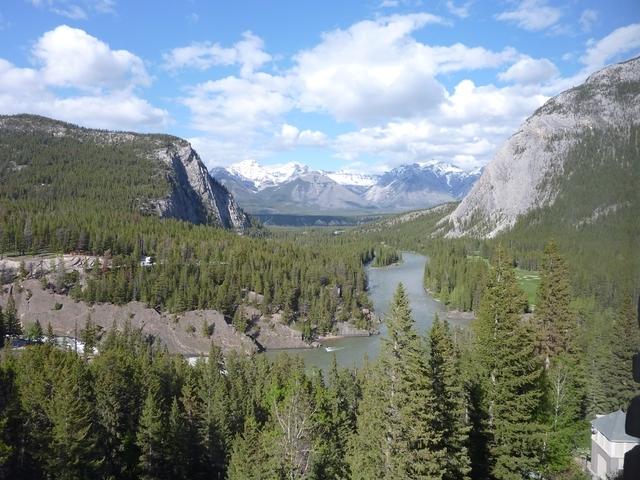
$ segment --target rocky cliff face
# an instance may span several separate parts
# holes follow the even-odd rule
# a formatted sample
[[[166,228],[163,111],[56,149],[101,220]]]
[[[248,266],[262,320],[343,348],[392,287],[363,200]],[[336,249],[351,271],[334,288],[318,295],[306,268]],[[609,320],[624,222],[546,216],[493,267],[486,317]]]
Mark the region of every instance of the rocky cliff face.
[[[166,198],[158,200],[155,204],[158,214],[163,217],[175,218],[195,223],[213,223],[229,229],[234,229],[240,232],[249,227],[249,219],[225,187],[211,177],[198,155],[187,142],[180,141],[175,143],[171,143],[155,151],[155,155],[168,167],[166,175],[171,188],[171,194]]]
[[[535,209],[552,205],[562,190],[564,182],[570,181],[572,172],[567,166],[567,159],[577,144],[595,132],[607,134],[612,150],[629,132],[631,127],[640,124],[640,58],[610,66],[590,76],[585,83],[569,90],[551,99],[526,120],[519,130],[500,148],[493,159],[485,168],[481,177],[456,209],[441,225],[448,231],[447,236],[454,237],[465,235],[492,237],[514,225],[518,217]],[[573,164],[570,168],[582,168]]]

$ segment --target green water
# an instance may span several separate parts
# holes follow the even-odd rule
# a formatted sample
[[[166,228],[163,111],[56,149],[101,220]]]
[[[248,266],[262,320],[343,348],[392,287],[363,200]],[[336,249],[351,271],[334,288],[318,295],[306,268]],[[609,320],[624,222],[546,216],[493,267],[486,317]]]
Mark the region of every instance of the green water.
[[[380,268],[367,267],[369,290],[369,295],[373,303],[376,314],[381,317],[385,315],[398,283],[402,282],[406,288],[418,332],[423,335],[431,325],[435,313],[444,311],[442,306],[424,291],[422,281],[427,257],[415,253],[403,252],[403,262],[398,265]],[[368,337],[352,337],[323,341],[323,347],[316,349],[297,349],[285,350],[289,355],[293,354],[302,356],[307,367],[317,367],[327,371],[334,353],[340,366],[349,367],[360,366],[366,353],[371,360],[378,355],[380,344],[380,339],[386,334],[384,325],[380,325],[381,334]],[[274,357],[283,351],[272,350],[264,354],[270,357]],[[327,352],[325,347],[336,348],[334,352]]]

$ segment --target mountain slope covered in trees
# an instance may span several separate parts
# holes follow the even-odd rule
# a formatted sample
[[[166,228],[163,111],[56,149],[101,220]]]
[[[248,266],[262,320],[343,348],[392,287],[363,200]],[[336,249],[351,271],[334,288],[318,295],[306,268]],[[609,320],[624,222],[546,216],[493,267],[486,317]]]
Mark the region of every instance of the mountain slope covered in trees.
[[[165,135],[146,135],[127,132],[113,132],[87,129],[42,117],[28,115],[0,116],[0,171],[2,175],[0,186],[0,222],[5,243],[12,244],[19,249],[29,249],[34,241],[55,243],[61,240],[85,243],[96,219],[107,218],[123,223],[135,221],[136,217],[154,215],[243,231],[250,226],[249,220],[226,189],[210,176],[197,154],[185,140]],[[42,228],[60,238],[47,240]]]

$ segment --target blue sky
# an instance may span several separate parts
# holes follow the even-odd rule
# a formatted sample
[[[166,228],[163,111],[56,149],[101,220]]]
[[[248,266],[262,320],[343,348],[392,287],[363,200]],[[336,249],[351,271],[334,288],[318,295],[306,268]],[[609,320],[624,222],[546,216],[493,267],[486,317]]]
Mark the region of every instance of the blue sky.
[[[370,172],[413,161],[443,160],[468,169],[483,165],[520,123],[548,98],[584,80],[587,75],[611,63],[640,54],[640,2],[627,0],[554,2],[542,0],[337,1],[243,1],[7,0],[0,3],[0,113],[36,113],[92,127],[170,133],[189,139],[210,167],[252,159],[268,164],[296,161],[318,168]]]

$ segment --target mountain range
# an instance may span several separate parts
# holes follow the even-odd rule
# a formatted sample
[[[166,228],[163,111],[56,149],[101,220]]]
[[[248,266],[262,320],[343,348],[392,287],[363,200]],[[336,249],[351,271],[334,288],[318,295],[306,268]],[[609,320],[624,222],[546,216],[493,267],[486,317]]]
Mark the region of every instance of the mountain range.
[[[481,173],[479,169],[469,172],[448,164],[435,161],[402,165],[379,175],[356,173],[342,170],[336,172],[317,170],[301,163],[289,163],[275,166],[261,165],[255,161],[249,160],[234,164],[226,168],[218,167],[211,170],[212,175],[230,190],[239,203],[249,212],[257,214],[288,213],[308,214],[313,213],[369,213],[392,212],[422,208],[460,199],[468,192]]]

